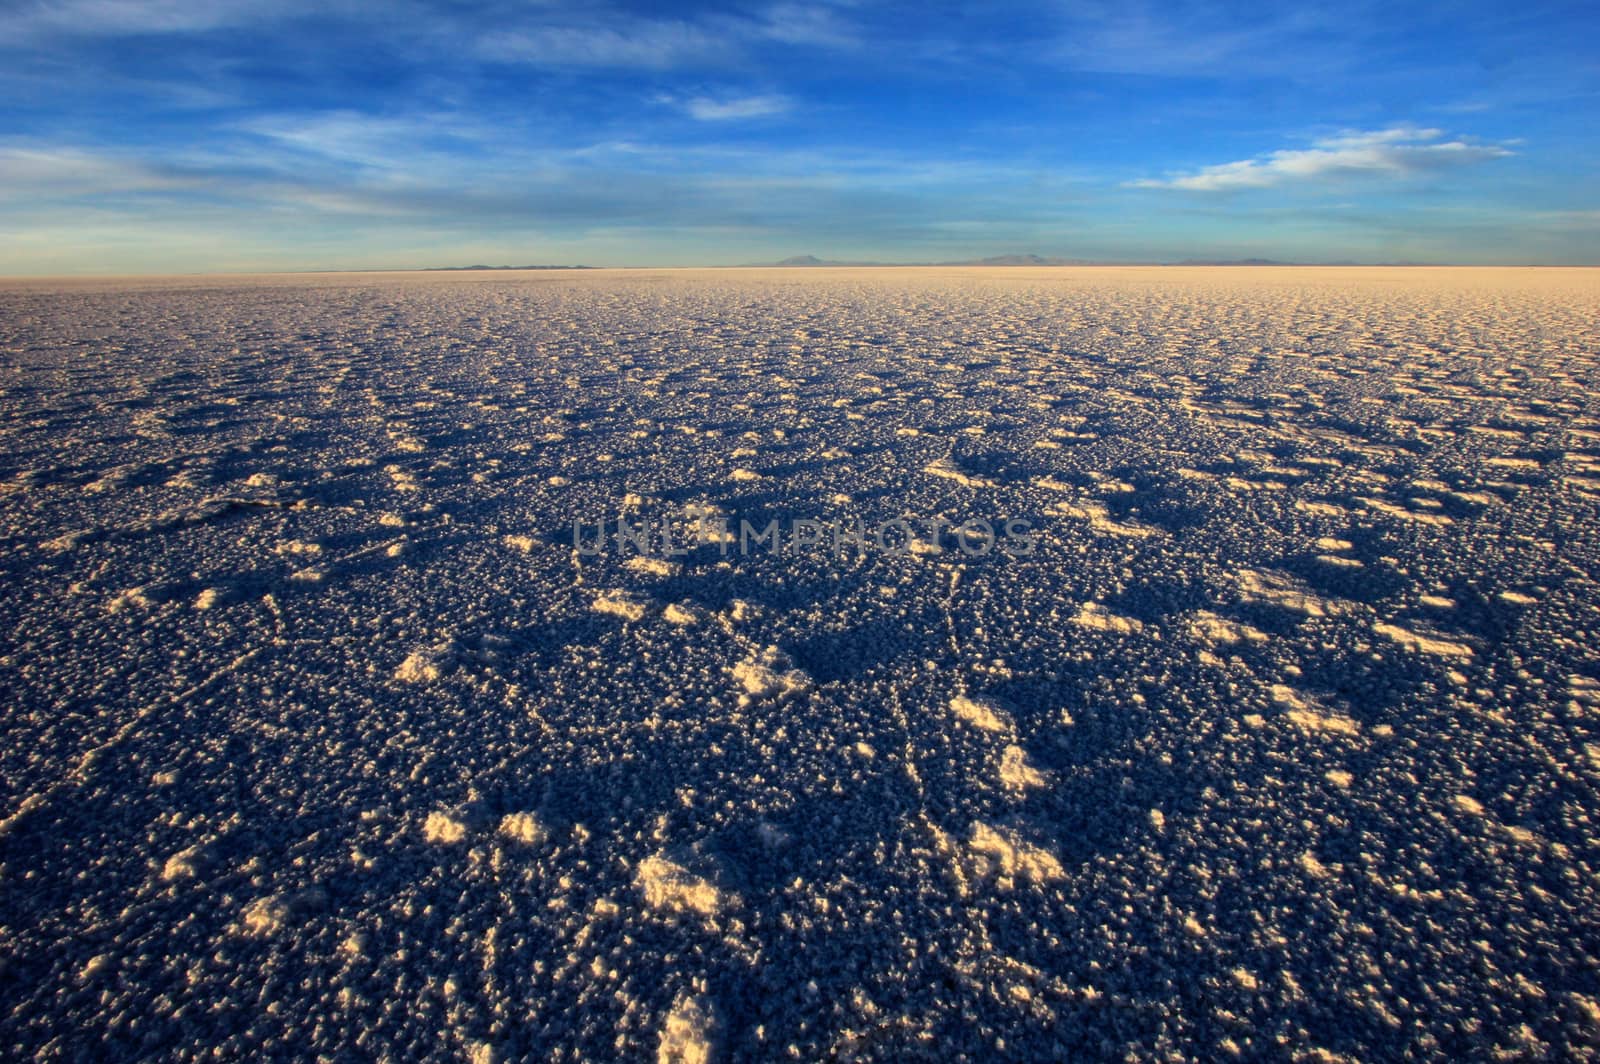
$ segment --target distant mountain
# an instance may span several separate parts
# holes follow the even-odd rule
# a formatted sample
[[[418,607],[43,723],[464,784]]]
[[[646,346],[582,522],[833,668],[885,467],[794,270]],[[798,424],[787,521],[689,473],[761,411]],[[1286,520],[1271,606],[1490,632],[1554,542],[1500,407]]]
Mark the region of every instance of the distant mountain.
[[[972,260],[966,260],[937,263],[944,266],[1057,266],[1088,265],[1095,264],[1088,260],[1063,258],[1055,257],[1044,257],[1032,253],[1027,254],[1011,254],[995,256]]]
[[[1281,266],[1300,265],[1296,263],[1258,258],[1247,258],[1234,260],[1213,260],[1193,259],[1167,264],[1179,266]]]
[[[1245,266],[1268,267],[1303,266],[1334,267],[1423,267],[1437,264],[1407,261],[1366,263],[1347,260],[1300,262],[1283,261],[1260,258],[1248,258],[1233,260],[1192,259],[1162,264],[1172,266]]]
[[[584,265],[548,265],[542,264],[513,266],[507,265],[490,265],[477,264],[465,266],[441,267],[425,268],[425,272],[493,271],[570,270],[586,270],[596,268]]]
[[[774,263],[764,263],[750,264],[756,266],[793,267],[855,267],[897,265],[903,264],[856,261],[825,260],[809,254],[805,254],[790,257]]]
[[[994,256],[986,258],[928,263],[847,261],[822,259],[810,254],[802,254],[771,263],[750,264],[756,266],[793,267],[858,267],[881,266],[1040,266],[1090,265],[1087,260],[1044,257],[1034,254],[1013,254]]]

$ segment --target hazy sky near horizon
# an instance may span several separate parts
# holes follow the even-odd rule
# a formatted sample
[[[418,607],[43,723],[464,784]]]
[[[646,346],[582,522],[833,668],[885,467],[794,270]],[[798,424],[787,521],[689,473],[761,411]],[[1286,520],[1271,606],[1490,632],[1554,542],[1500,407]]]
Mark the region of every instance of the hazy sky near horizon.
[[[1600,263],[1600,7],[1584,2],[1225,2],[953,3],[787,2],[758,4],[407,0],[0,0],[0,274],[377,267],[474,263],[725,264],[810,253],[829,258],[924,261],[1016,252],[1126,261],[1257,257],[1302,260]]]

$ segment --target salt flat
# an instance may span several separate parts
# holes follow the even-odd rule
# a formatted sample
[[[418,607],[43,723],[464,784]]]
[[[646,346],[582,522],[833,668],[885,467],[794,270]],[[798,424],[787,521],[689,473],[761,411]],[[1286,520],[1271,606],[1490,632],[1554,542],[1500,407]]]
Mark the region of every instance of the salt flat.
[[[0,284],[0,632],[0,1043],[8,1057],[608,1059],[1200,1058],[1581,1058],[1598,1044],[1600,949],[1600,592],[1600,272],[1579,270],[1081,269],[410,273]],[[598,537],[617,517],[677,536],[674,550]],[[776,521],[775,549],[741,536]]]

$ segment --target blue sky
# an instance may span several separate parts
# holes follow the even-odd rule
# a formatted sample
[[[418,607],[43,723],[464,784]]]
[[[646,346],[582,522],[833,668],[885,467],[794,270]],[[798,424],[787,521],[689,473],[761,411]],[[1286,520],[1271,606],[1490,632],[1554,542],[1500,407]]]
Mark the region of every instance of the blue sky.
[[[1580,3],[1211,2],[662,4],[417,0],[0,0],[0,273],[146,272],[548,262],[636,265],[743,263],[809,253],[829,258],[928,261],[1015,252],[1126,261],[1256,257],[1302,260],[1600,263],[1600,5]]]

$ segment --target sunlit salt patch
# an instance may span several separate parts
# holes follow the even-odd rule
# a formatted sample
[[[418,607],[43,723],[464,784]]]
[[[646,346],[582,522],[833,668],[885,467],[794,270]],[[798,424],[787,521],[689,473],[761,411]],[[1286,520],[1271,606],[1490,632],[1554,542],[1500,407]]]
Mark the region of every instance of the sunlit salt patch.
[[[161,878],[167,882],[195,877],[204,861],[207,851],[203,845],[194,845],[170,856],[163,864]]]
[[[1310,617],[1321,617],[1338,611],[1338,604],[1315,595],[1293,578],[1286,574],[1268,571],[1240,570],[1237,580],[1244,601],[1255,604],[1266,604],[1302,613]]]
[[[1089,475],[1095,483],[1095,488],[1103,494],[1121,494],[1132,493],[1136,491],[1136,487],[1130,482],[1091,471]]]
[[[592,609],[598,612],[619,617],[626,621],[637,622],[645,616],[649,603],[642,597],[625,589],[610,589],[597,594],[592,604]]]
[[[111,968],[113,961],[112,956],[106,952],[94,956],[78,971],[77,978],[80,983],[88,981]]]
[[[1118,521],[1110,517],[1107,505],[1094,500],[1080,499],[1079,500],[1057,503],[1052,510],[1063,515],[1087,520],[1093,530],[1101,534],[1131,538],[1145,538],[1155,534],[1158,530],[1150,526],[1136,523]]]
[[[282,930],[290,915],[290,906],[285,899],[274,895],[257,899],[245,907],[240,917],[239,930],[248,937],[260,938],[271,937]]]
[[[681,569],[681,564],[661,558],[645,556],[638,556],[629,559],[623,563],[624,567],[642,575],[659,578],[666,578],[676,575]]]
[[[442,811],[429,812],[423,826],[423,836],[426,841],[437,844],[453,844],[462,840],[468,831],[465,823]]]
[[[1288,485],[1282,481],[1267,479],[1245,478],[1231,475],[1224,478],[1223,483],[1232,490],[1236,492],[1269,491],[1279,491],[1288,489]]]
[[[936,477],[951,480],[968,488],[993,488],[995,484],[993,480],[962,470],[951,458],[942,458],[922,468],[924,472]]]
[[[637,867],[633,881],[649,907],[659,911],[692,913],[705,917],[715,916],[733,901],[733,897],[720,890],[708,880],[691,873],[681,865],[660,854],[645,859]]]
[[[741,691],[741,703],[767,699],[784,699],[807,690],[811,685],[811,677],[803,671],[792,667],[792,663],[786,654],[775,646],[769,646],[732,667],[732,674]]]
[[[385,467],[385,471],[390,478],[391,485],[396,492],[411,493],[421,490],[419,484],[411,474],[398,465],[390,465]]]
[[[506,839],[529,845],[536,844],[544,839],[546,834],[544,827],[533,813],[525,812],[518,812],[505,814],[500,821],[498,828],[499,834]]]
[[[41,541],[40,545],[42,549],[54,553],[64,553],[74,551],[92,536],[88,530],[75,530]]]
[[[426,683],[438,681],[452,662],[453,655],[451,643],[447,641],[433,647],[416,650],[403,661],[394,674],[396,680],[408,683]]]
[[[1371,510],[1390,516],[1433,526],[1447,526],[1453,524],[1453,519],[1446,515],[1425,510],[1413,509],[1395,504],[1380,498],[1363,496],[1358,500]]]
[[[664,608],[662,615],[667,622],[681,627],[685,627],[697,624],[702,620],[702,613],[696,608],[689,605],[677,603],[671,603]]]
[[[1534,459],[1522,457],[1501,456],[1488,459],[1487,465],[1499,468],[1523,471],[1535,471],[1542,468],[1541,463]]]
[[[1600,713],[1600,682],[1586,675],[1577,674],[1569,677],[1567,691],[1569,698],[1567,705],[1568,710],[1571,714],[1580,716],[1587,714]]]
[[[1465,427],[1465,431],[1477,435],[1520,442],[1524,439],[1524,432],[1502,427],[1486,425],[1470,425]]]
[[[292,920],[303,921],[312,914],[326,909],[329,899],[326,889],[314,885],[304,889],[261,898],[245,907],[234,931],[252,937],[267,937],[283,931]]]
[[[1338,555],[1322,554],[1315,557],[1318,562],[1334,568],[1353,569],[1360,569],[1365,567],[1363,562],[1357,559]]]
[[[1191,634],[1200,639],[1216,643],[1226,644],[1251,643],[1260,644],[1269,641],[1267,634],[1249,625],[1206,611],[1198,611],[1189,619],[1188,626]]]
[[[1445,638],[1435,633],[1421,632],[1395,624],[1381,622],[1373,624],[1373,630],[1413,652],[1457,659],[1471,659],[1474,655],[1473,648],[1466,643]]]
[[[664,1021],[659,1034],[656,1059],[657,1064],[710,1064],[714,1057],[714,1044],[713,1039],[716,1023],[713,1010],[704,998],[686,994],[678,997]]]
[[[727,545],[737,542],[736,534],[730,526],[732,522],[731,513],[717,504],[707,502],[693,502],[684,506],[683,515],[694,527],[693,541],[700,545]]]
[[[126,486],[132,473],[128,470],[119,468],[110,471],[98,478],[83,485],[82,489],[85,494],[101,494],[114,492]]]
[[[1064,878],[1065,871],[1058,858],[1051,852],[1024,839],[1013,829],[974,820],[967,845],[972,857],[973,869],[978,878],[994,877],[1000,889],[1010,889],[1018,881],[1041,884]]]
[[[1072,618],[1072,622],[1089,629],[1122,634],[1133,634],[1143,631],[1143,623],[1135,619],[1109,611],[1103,606],[1097,603],[1084,603]]]
[[[106,608],[109,613],[116,614],[130,611],[150,609],[156,605],[155,594],[149,586],[140,586],[124,590],[110,599]]]
[[[1572,488],[1582,495],[1591,496],[1600,492],[1600,477],[1588,476],[1568,475],[1561,478],[1561,484]]]
[[[1345,515],[1348,511],[1342,506],[1327,502],[1301,499],[1296,501],[1295,506],[1297,510],[1319,516],[1328,516],[1333,517]]]
[[[1274,701],[1286,708],[1285,715],[1290,722],[1308,734],[1334,734],[1353,737],[1359,734],[1361,726],[1353,719],[1327,711],[1308,696],[1286,685],[1272,685],[1271,692]]]
[[[1012,729],[1013,725],[1010,715],[995,701],[987,698],[964,695],[957,695],[950,700],[949,707],[958,718],[982,730],[994,732],[1008,731]]]

